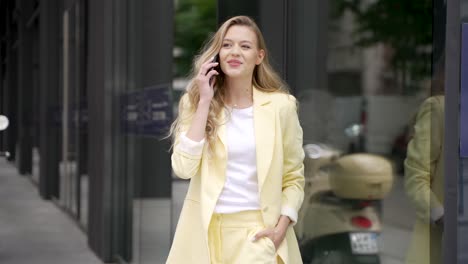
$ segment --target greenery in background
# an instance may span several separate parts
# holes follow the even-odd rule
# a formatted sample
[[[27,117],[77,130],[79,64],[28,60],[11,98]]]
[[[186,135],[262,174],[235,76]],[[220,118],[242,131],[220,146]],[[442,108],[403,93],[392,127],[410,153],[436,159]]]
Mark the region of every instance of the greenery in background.
[[[187,75],[191,69],[193,58],[198,53],[208,36],[216,30],[217,23],[216,10],[216,0],[178,0],[177,3],[175,17],[175,46],[181,52],[175,56],[175,65],[174,76],[178,77]]]
[[[432,36],[432,0],[376,0],[372,1],[366,0],[334,0],[334,9],[335,15],[341,15],[346,11],[350,11],[354,14],[357,24],[356,33],[356,45],[363,47],[368,47],[376,44],[383,43],[389,46],[393,49],[393,55],[391,59],[391,63],[394,70],[402,76],[402,80],[418,80],[431,76]],[[407,81],[402,81],[403,87],[407,85]]]

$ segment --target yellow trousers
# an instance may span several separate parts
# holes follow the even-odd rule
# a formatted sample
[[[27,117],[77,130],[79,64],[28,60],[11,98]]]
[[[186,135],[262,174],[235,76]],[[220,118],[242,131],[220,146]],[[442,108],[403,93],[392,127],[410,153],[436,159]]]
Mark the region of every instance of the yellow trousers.
[[[251,240],[255,234],[265,228],[262,216],[260,211],[244,211],[239,213],[227,214],[213,214],[209,229],[208,239],[211,259],[211,264],[272,264],[283,263],[277,253],[273,242],[268,238],[262,238],[254,242]]]

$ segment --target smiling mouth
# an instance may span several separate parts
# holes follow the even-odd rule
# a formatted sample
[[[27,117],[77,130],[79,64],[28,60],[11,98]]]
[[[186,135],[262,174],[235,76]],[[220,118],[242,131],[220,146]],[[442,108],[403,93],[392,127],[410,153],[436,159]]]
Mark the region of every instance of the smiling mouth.
[[[242,64],[241,62],[237,61],[230,61],[227,63],[231,66],[238,66]]]

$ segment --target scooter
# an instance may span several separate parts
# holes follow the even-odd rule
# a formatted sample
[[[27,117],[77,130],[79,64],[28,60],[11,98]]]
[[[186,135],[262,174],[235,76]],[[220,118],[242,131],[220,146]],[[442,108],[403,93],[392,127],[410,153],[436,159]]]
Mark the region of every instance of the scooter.
[[[392,166],[388,160],[378,155],[359,153],[343,155],[337,150],[326,145],[316,144],[308,144],[303,147],[306,153],[305,164],[305,197],[295,229],[299,241],[302,258],[305,264],[331,263],[338,264],[370,263],[375,264],[380,263],[378,240],[382,227],[379,212],[379,201],[385,197],[391,189],[393,180]]]
[[[0,115],[0,131],[6,130],[9,125],[9,121],[7,117],[3,115]],[[7,159],[10,155],[11,154],[7,151],[0,151],[0,157],[7,157]]]

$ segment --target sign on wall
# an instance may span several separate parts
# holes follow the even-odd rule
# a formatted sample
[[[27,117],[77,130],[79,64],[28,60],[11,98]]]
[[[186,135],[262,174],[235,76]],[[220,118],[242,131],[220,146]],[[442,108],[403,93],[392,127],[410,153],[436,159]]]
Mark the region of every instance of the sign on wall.
[[[461,81],[461,85],[460,94],[461,92],[460,101],[460,149],[460,157],[468,157],[468,23],[462,23],[462,32],[461,55],[461,75],[460,73]]]
[[[172,120],[172,106],[169,85],[158,85],[156,86],[148,87],[141,90],[130,92],[121,96],[121,121],[123,133],[137,135],[150,136],[154,136],[158,137],[166,135],[170,127]]]

